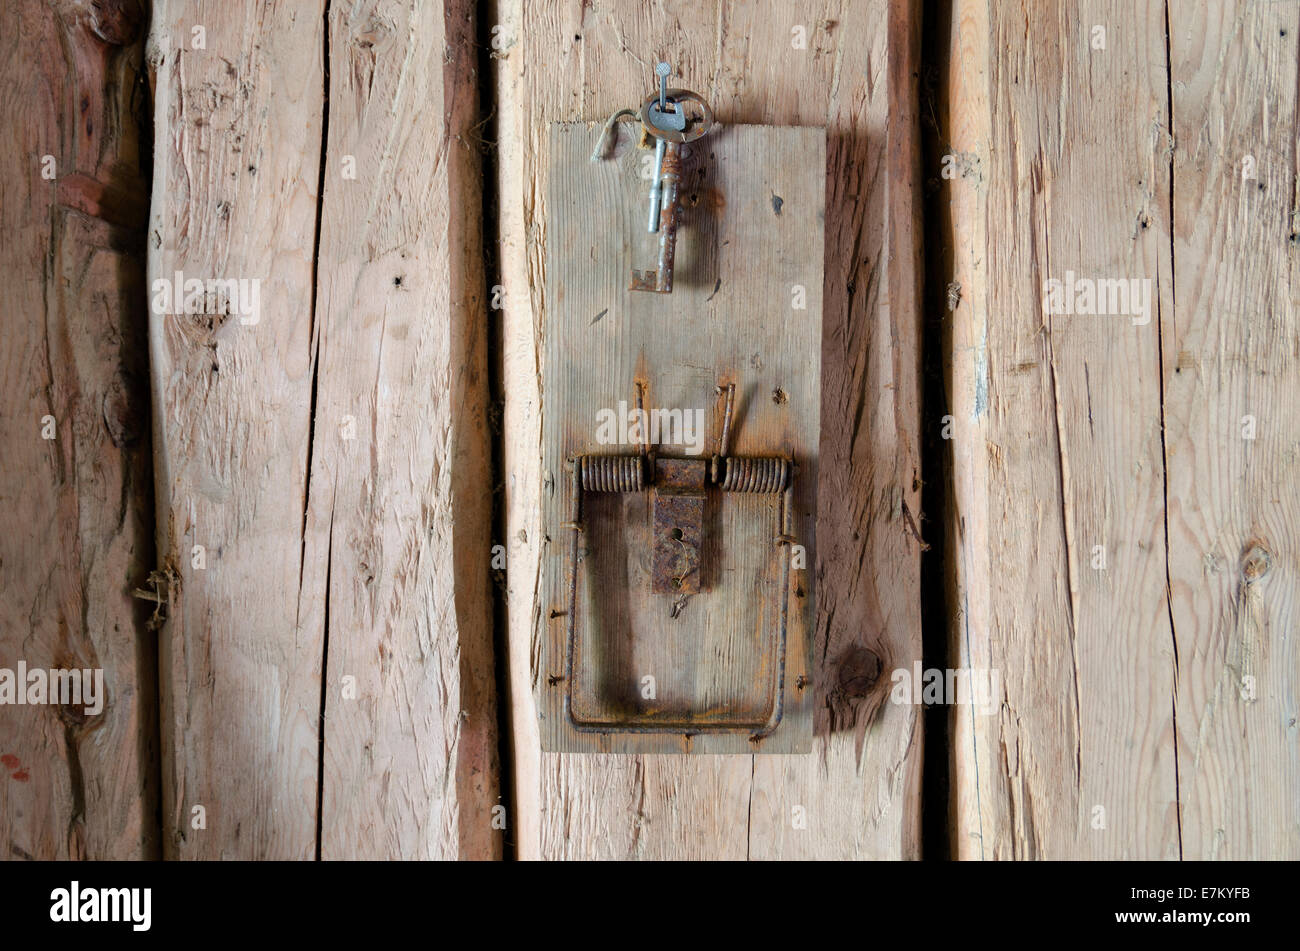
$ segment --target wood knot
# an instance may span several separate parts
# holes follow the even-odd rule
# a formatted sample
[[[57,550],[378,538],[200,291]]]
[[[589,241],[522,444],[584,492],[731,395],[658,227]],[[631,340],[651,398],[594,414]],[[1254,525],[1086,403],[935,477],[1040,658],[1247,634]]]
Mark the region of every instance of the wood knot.
[[[92,659],[89,665],[66,650],[60,650],[54,659],[51,669],[50,700],[69,737],[74,737],[83,731],[104,721],[107,707],[106,687],[102,672],[96,678],[93,664],[98,663]],[[97,709],[93,713],[88,709],[93,703]]]
[[[1241,560],[1241,573],[1246,584],[1253,584],[1265,576],[1271,568],[1271,554],[1259,541],[1251,543],[1243,552]]]
[[[870,725],[883,705],[884,691],[878,690],[885,665],[880,655],[859,643],[847,648],[833,665],[832,685],[825,699],[830,717],[831,732],[855,728],[860,724]]]
[[[95,716],[102,720],[103,713],[93,716],[87,711],[85,702],[81,703],[60,703],[57,707],[57,715],[66,727],[74,731],[78,731],[85,727]]]
[[[854,701],[866,698],[879,680],[883,667],[882,659],[874,651],[860,645],[855,645],[847,650],[837,663],[837,691],[844,700]]]

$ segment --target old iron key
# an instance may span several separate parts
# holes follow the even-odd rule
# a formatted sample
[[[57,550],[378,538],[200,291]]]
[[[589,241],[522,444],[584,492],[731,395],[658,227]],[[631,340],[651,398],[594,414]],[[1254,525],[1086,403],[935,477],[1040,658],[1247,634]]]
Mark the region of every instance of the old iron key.
[[[712,129],[714,121],[710,108],[701,96],[689,90],[667,88],[667,80],[672,68],[666,63],[660,63],[655,67],[660,88],[642,103],[639,117],[647,133],[656,139],[655,167],[650,196],[649,233],[659,233],[658,267],[653,272],[633,269],[630,290],[672,293],[676,236],[680,207],[678,200],[682,165],[681,146],[700,138]],[[696,103],[702,114],[698,119],[688,119],[685,108],[687,102]]]

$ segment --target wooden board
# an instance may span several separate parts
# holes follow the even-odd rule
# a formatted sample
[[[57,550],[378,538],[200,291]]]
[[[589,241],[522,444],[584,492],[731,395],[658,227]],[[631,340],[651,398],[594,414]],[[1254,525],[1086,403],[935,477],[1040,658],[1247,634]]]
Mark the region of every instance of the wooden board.
[[[315,856],[323,620],[303,546],[313,383],[313,289],[323,92],[323,5],[249,3],[160,3],[154,8],[150,43],[156,122],[153,196],[149,237],[149,281],[239,279],[261,281],[259,319],[248,324],[228,300],[203,301],[200,314],[166,305],[151,313],[150,336],[154,400],[159,568],[171,578],[167,621],[160,632],[164,851],[168,858],[304,859]]]
[[[1300,604],[1300,421],[1294,408],[1300,391],[1300,290],[1295,263],[1300,240],[1297,183],[1297,45],[1300,41],[1300,10],[1295,5],[1234,2],[1196,8],[1194,17],[1171,12],[1170,52],[1173,99],[1173,319],[1163,325],[1171,611],[1178,648],[1176,703],[1182,856],[1191,859],[1295,859],[1300,857],[1300,646],[1295,634]]]
[[[414,5],[385,1],[330,7],[330,117],[318,267],[317,385],[304,561],[313,575],[303,599],[327,605],[328,633],[320,853],[325,859],[499,858],[502,833],[491,812],[497,801],[497,735],[489,584],[490,512],[479,154],[467,132],[477,117],[473,6],[468,0]]]
[[[153,41],[158,127],[149,275],[260,279],[261,316],[161,313],[151,327],[158,434],[160,560],[173,579],[163,640],[164,820],[168,856],[191,858],[488,858],[500,854],[490,621],[484,341],[477,159],[466,134],[476,113],[470,4],[332,3],[327,32],[324,4],[164,4],[155,12]]]
[[[745,857],[912,858],[919,854],[920,715],[916,706],[888,704],[889,671],[920,659],[919,537],[920,504],[917,254],[915,106],[919,15],[907,4],[830,4],[802,13],[778,3],[583,4],[544,0],[500,3],[496,23],[501,271],[503,304],[511,696],[516,782],[515,838],[521,857],[741,858]],[[552,121],[599,121],[643,98],[657,60],[670,60],[686,85],[707,94],[722,123],[826,127],[827,151],[818,540],[818,617],[814,643],[814,752],[806,757],[731,755],[700,757],[541,754],[531,684],[540,649],[537,626],[542,487],[539,368],[546,329],[540,320],[547,248],[546,146]]]
[[[554,124],[550,138],[547,284],[543,312],[543,602],[537,623],[543,653],[533,673],[545,749],[581,752],[808,752],[812,739],[810,679],[819,405],[825,138],[822,130],[727,125],[686,148],[673,292],[664,295],[627,290],[632,268],[654,267],[656,243],[645,227],[647,201],[638,123],[627,124],[603,161],[590,162],[601,124]],[[725,402],[715,391],[730,384],[737,388],[729,454],[796,459],[791,527],[803,554],[782,590],[781,494],[706,493],[699,594],[652,593],[652,493],[584,493],[572,685],[566,683],[570,564],[570,456],[639,453],[642,439],[663,457],[708,459],[718,451]],[[667,721],[733,727],[727,732],[578,732],[564,709],[565,691],[571,691],[573,717],[583,723],[660,725]],[[657,431],[638,436],[634,417],[639,392]],[[755,736],[780,704],[784,714],[771,735]],[[781,599],[788,605],[783,657],[779,619]]]
[[[1169,858],[1178,856],[1177,790],[1173,744],[1174,647],[1166,598],[1160,335],[1172,290],[1168,235],[1168,126],[1162,5],[1150,3],[1129,10],[1121,30],[1109,4],[1053,3],[1014,13],[996,5],[956,4],[953,53],[949,58],[950,148],[965,173],[950,184],[960,301],[950,315],[955,505],[950,518],[957,586],[953,652],[962,666],[997,671],[1002,697],[994,711],[953,708],[955,856],[963,858]],[[1070,275],[1150,282],[1147,318],[1044,313],[1045,282]],[[1110,24],[1105,49],[1092,48],[1092,24]]]
[[[1294,241],[1297,12],[1290,6],[1145,4],[1121,10],[1104,3],[1058,2],[1012,13],[993,3],[955,3],[942,127],[961,174],[948,189],[958,302],[949,319],[955,503],[947,529],[956,537],[952,647],[963,663],[1000,669],[1005,694],[995,716],[958,710],[953,718],[955,855],[988,858],[1259,858],[1297,855],[1296,648],[1292,638],[1296,577],[1295,425],[1289,407],[1296,391]],[[1150,320],[1043,313],[1044,280],[1077,276],[1150,280]],[[1243,182],[1243,156],[1257,161],[1257,179]],[[1257,438],[1242,438],[1247,415],[1259,422]]]
[[[10,2],[0,12],[0,124],[8,133],[0,173],[0,274],[0,304],[5,328],[0,498],[6,530],[0,535],[0,668],[100,670],[103,689],[96,702],[10,706],[0,708],[0,857],[4,859],[137,859],[157,856],[156,687],[149,609],[131,593],[146,582],[153,560],[142,250],[147,203],[145,156],[149,122],[141,79],[144,26],[132,3],[58,4]]]

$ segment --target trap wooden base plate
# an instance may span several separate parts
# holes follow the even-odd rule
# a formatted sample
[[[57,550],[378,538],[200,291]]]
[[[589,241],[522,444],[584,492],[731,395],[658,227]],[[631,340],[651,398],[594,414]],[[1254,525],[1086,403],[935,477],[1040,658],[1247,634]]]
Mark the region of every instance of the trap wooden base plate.
[[[812,737],[811,643],[814,626],[814,526],[820,408],[825,130],[758,126],[722,126],[685,148],[674,291],[666,294],[628,291],[631,270],[655,267],[657,236],[647,233],[647,150],[637,148],[637,123],[625,123],[603,162],[589,160],[600,131],[593,123],[553,124],[544,223],[546,241],[542,339],[543,545],[533,675],[543,748],[550,751],[724,753],[809,751]],[[572,684],[566,681],[571,479],[565,460],[579,454],[636,454],[636,427],[626,425],[642,389],[645,410],[664,422],[652,450],[664,457],[707,458],[717,452],[724,411],[715,387],[730,383],[736,384],[730,455],[794,458],[793,551],[776,546],[780,495],[706,492],[699,594],[651,593],[653,493],[585,493],[579,542]],[[772,734],[754,739],[752,730],[709,732],[713,728],[763,719],[773,707],[779,670],[777,621],[782,559],[790,556],[783,717]],[[700,731],[624,732],[617,725],[685,722],[700,724]],[[572,690],[572,717],[609,731],[580,733],[565,714],[565,690]]]

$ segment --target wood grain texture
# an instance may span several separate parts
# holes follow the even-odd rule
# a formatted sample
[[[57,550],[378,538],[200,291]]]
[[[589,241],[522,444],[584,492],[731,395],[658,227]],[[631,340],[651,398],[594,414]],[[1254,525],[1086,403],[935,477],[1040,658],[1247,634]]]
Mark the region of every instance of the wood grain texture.
[[[148,268],[151,284],[182,272],[187,280],[260,280],[260,314],[247,324],[228,298],[205,299],[196,314],[165,305],[151,315],[159,565],[172,578],[167,620],[160,633],[164,851],[169,858],[305,859],[315,855],[323,612],[303,548],[313,381],[312,310],[323,92],[323,3],[249,3],[158,3],[153,14],[149,56],[155,77],[156,136]],[[194,808],[204,809],[205,828],[196,828]]]
[[[589,161],[602,124],[564,123],[551,126],[547,282],[543,314],[543,604],[538,621],[542,654],[533,674],[545,749],[565,752],[808,753],[812,742],[811,648],[821,350],[825,140],[823,130],[735,125],[717,128],[690,146],[682,168],[682,203],[672,294],[628,291],[631,271],[657,259],[657,237],[646,230],[645,150],[638,149],[639,123],[627,123],[602,162]],[[572,686],[566,682],[571,544],[571,456],[637,455],[644,442],[662,458],[696,458],[703,467],[718,450],[725,403],[716,390],[726,384],[736,387],[729,455],[795,459],[790,529],[803,551],[783,586],[781,559],[795,560],[775,539],[782,531],[782,493],[705,492],[698,593],[651,592],[655,492],[583,493]],[[699,733],[580,732],[571,726],[563,703],[570,688],[573,716],[586,723],[673,722],[733,729]],[[652,421],[649,434],[634,432],[638,393]],[[755,736],[781,704],[782,717],[770,735]],[[778,621],[782,599],[787,605],[783,636]],[[646,677],[654,678],[654,696],[646,696]]]
[[[1163,328],[1171,610],[1178,648],[1177,713],[1182,845],[1186,859],[1294,859],[1300,856],[1300,649],[1295,636],[1300,578],[1300,423],[1294,405],[1300,390],[1300,291],[1296,264],[1300,230],[1297,154],[1297,46],[1300,42],[1300,12],[1295,5],[1237,2],[1206,5],[1170,4],[1174,149],[1172,183],[1174,254],[1173,318]]]
[[[1283,515],[1296,504],[1288,486],[1295,431],[1276,413],[1270,436],[1257,444],[1240,439],[1241,417],[1293,388],[1293,295],[1287,290],[1294,186],[1295,63],[1280,65],[1294,47],[1295,13],[1232,4],[1220,13],[1184,4],[1125,6],[1067,2],[1012,13],[984,3],[955,4],[947,119],[963,176],[950,186],[959,304],[953,315],[950,350],[956,484],[951,530],[958,533],[953,647],[965,663],[1000,668],[1005,691],[998,716],[954,716],[956,853],[964,857],[1259,857],[1295,854],[1295,651],[1284,636],[1294,583],[1294,546]],[[1043,313],[1044,281],[1069,271],[1091,278],[1137,278],[1151,281],[1150,320]],[[1268,155],[1270,133],[1278,194],[1271,199],[1239,181],[1242,154]],[[1254,705],[1240,699],[1241,677],[1259,662]],[[1060,101],[1036,96],[1053,83]]]
[[[1279,858],[1297,855],[1297,653],[1292,637],[1296,580],[1296,426],[1288,406],[1295,390],[1296,74],[1297,11],[1287,5],[1063,2],[1011,11],[994,3],[955,3],[942,124],[961,175],[948,187],[954,282],[961,288],[949,338],[954,473],[953,650],[963,663],[1000,669],[1005,693],[997,716],[957,710],[953,718],[955,853],[961,857]],[[1044,280],[1078,276],[1151,280],[1150,323],[1131,318],[1044,313]]]
[[[172,580],[168,622],[163,632],[165,827],[169,855],[191,858],[492,858],[502,851],[492,813],[497,797],[495,694],[490,625],[486,403],[478,154],[467,133],[477,113],[471,5],[378,2],[330,3],[327,37],[324,4],[165,5],[156,13],[153,38],[158,130],[150,277],[261,280],[261,311],[252,319],[225,300],[206,300],[203,314],[158,314],[153,326],[161,561]],[[193,823],[195,806],[205,809],[206,829]]]
[[[153,560],[142,251],[147,197],[148,118],[142,82],[143,14],[136,3],[12,2],[0,9],[0,120],[8,142],[0,163],[0,274],[0,307],[4,321],[3,411],[0,426],[5,451],[0,493],[5,530],[0,538],[0,669],[101,669],[106,697],[98,713],[81,704],[5,705],[0,719],[0,859],[135,859],[157,857],[155,669],[148,613],[130,592],[145,581]]]
[[[415,4],[372,0],[330,4],[330,118],[318,269],[317,388],[305,562],[309,567],[302,600],[329,604],[320,851],[323,858],[493,858],[501,855],[501,833],[493,828],[491,809],[497,802],[497,740],[489,575],[490,516],[479,153],[467,132],[477,117],[473,6],[468,0]]]
[[[892,127],[911,116],[910,103],[891,115],[890,102],[914,102],[917,13],[907,4],[818,3],[795,11],[779,3],[615,3],[594,8],[577,0],[499,3],[500,199],[505,352],[510,655],[517,799],[516,838],[523,857],[916,857],[919,851],[920,718],[915,707],[887,704],[888,671],[920,659],[919,540],[908,526],[921,523],[915,229],[893,230],[889,188],[911,189],[916,152],[912,131]],[[677,757],[540,754],[529,682],[536,659],[541,499],[539,363],[546,250],[545,143],[551,121],[596,120],[641,101],[658,60],[669,59],[684,85],[706,94],[721,122],[824,126],[827,130],[826,247],[822,360],[822,430],[818,492],[818,619],[815,644],[816,745],[808,757],[744,756]],[[807,827],[795,829],[794,806],[803,807]],[[807,48],[796,46],[800,26]]]

